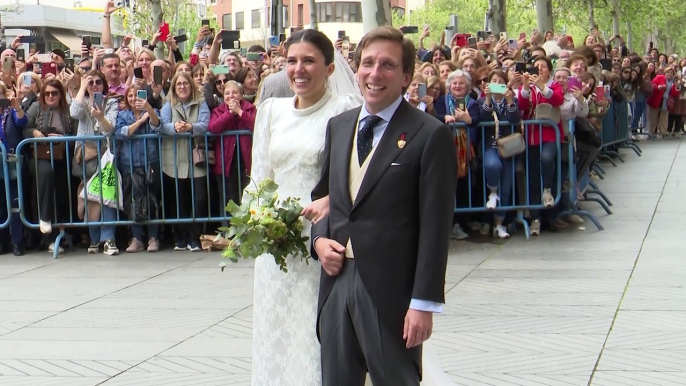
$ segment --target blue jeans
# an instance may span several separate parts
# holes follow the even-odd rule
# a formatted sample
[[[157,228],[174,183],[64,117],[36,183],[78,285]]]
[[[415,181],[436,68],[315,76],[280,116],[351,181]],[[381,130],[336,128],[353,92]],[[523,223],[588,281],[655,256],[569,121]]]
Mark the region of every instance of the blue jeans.
[[[102,242],[109,240],[115,240],[115,226],[111,225],[105,226],[89,226],[89,233],[92,243]],[[105,205],[101,205],[101,221],[106,222],[111,222],[117,220],[117,209],[115,209]]]
[[[513,185],[513,158],[508,158],[504,159],[500,157],[497,148],[489,148],[485,151],[483,159],[486,178],[486,183],[489,189],[495,190],[499,188],[499,192],[500,202],[498,206],[508,206],[510,202],[511,193]],[[506,210],[497,210],[494,216],[496,219],[501,220],[505,218]]]
[[[143,242],[144,229],[144,225],[132,225],[131,229],[133,236],[140,241]],[[159,224],[151,224],[147,225],[148,235],[148,239],[154,238],[158,239],[159,228]]]
[[[23,228],[19,213],[11,213],[10,216],[9,232],[11,235],[12,244],[19,246],[23,246]],[[8,217],[6,200],[5,181],[0,178],[0,224],[2,224],[6,221]],[[11,207],[19,207],[16,203],[18,199],[18,188],[16,180],[8,181]],[[7,240],[7,228],[3,229],[0,229],[0,242]]]

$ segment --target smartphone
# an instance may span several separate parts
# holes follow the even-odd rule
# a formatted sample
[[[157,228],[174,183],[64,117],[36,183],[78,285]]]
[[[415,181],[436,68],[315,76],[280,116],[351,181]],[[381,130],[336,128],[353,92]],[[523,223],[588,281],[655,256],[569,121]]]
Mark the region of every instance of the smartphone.
[[[518,73],[523,74],[526,70],[526,64],[523,62],[517,61],[515,64],[515,72]]]
[[[419,83],[418,86],[418,97],[421,99],[425,96],[427,95],[427,87],[426,83]]]
[[[110,54],[114,53],[114,49],[110,48],[106,48],[108,49],[105,49],[105,54]]]
[[[51,62],[51,55],[49,54],[37,54],[36,57],[36,61],[39,63],[47,63]]]
[[[82,45],[84,45],[88,47],[89,49],[92,45],[91,36],[89,35],[85,35],[83,36],[82,37]]]
[[[493,62],[498,62],[498,60],[497,53],[492,53],[488,56],[490,56],[490,61]]]
[[[65,59],[65,67],[69,70],[73,72],[74,70],[74,59],[72,58],[67,58],[69,59]]]
[[[604,94],[605,98],[609,98],[611,94],[611,86],[609,85],[605,85],[604,88]]]
[[[354,58],[354,52],[349,52],[348,55],[348,59],[349,59],[353,60]]]
[[[465,106],[466,102],[465,97],[457,97],[456,100],[457,108],[461,110],[465,110]]]
[[[508,42],[508,49],[518,49],[518,42],[514,39],[509,39]]]
[[[160,36],[160,41],[164,42],[165,41],[166,41],[170,33],[169,24],[167,23],[162,23],[159,28]]]
[[[468,41],[468,46],[474,48],[476,48],[477,40],[478,39],[474,37],[470,37],[466,40]]]
[[[537,33],[539,32],[538,29],[534,28],[533,30],[532,28],[532,35]]]
[[[494,94],[503,94],[507,91],[507,87],[505,84],[493,83],[489,83],[489,91]]]
[[[148,48],[149,46],[149,40],[147,39],[142,39],[141,44],[143,48]]]
[[[208,19],[202,19],[201,22],[201,26],[204,27],[209,27],[210,25],[210,20]]]
[[[539,75],[539,71],[537,67],[532,67],[534,66],[530,67],[525,71],[531,75]]]
[[[477,31],[477,41],[485,41],[487,37],[486,31]]]
[[[414,34],[419,32],[419,30],[418,26],[403,26],[405,27],[401,27],[400,29],[403,34]]]
[[[611,71],[612,69],[612,60],[610,59],[600,59],[599,61],[603,69],[604,70]]]
[[[98,106],[102,109],[104,105],[104,97],[102,93],[94,93],[93,96],[93,103]]]
[[[212,68],[212,72],[216,75],[224,74],[228,74],[229,72],[229,67],[226,65],[217,65],[213,67]]]
[[[19,61],[24,62],[25,60],[25,49],[21,48],[18,48],[16,54],[18,62]]]
[[[182,34],[184,35],[179,35],[174,37],[175,42],[178,44],[182,43],[187,41],[188,38],[186,34]]]
[[[279,37],[277,36],[270,36],[269,41],[269,42],[271,46],[278,46],[279,44]]]
[[[134,69],[134,75],[136,79],[142,79],[143,77],[143,72],[142,68],[138,67],[137,67],[135,68]]]
[[[519,38],[519,40],[526,39],[526,33],[520,33]]]
[[[279,43],[287,41],[286,40],[286,34],[284,33],[280,33],[279,36]]]
[[[24,86],[30,87],[32,83],[32,80],[31,75],[27,74],[24,74],[22,80]]]
[[[602,84],[601,84],[597,86],[595,91],[596,99],[599,100],[604,100],[605,98],[605,92],[604,88]]]
[[[342,45],[343,55],[346,56],[348,55],[350,48],[350,40],[348,36],[343,36],[342,39]]]
[[[157,85],[161,85],[163,82],[163,78],[162,80],[163,74],[163,67],[161,66],[154,66],[153,69],[153,73],[154,83]]]
[[[24,44],[28,43],[29,44],[35,43],[35,37],[33,36],[22,36],[19,40],[20,43]]]
[[[501,32],[500,35],[500,39],[508,40],[507,39],[507,33],[505,32]]]
[[[14,66],[14,60],[12,57],[8,56],[4,58],[2,66],[4,71],[9,74],[12,70]]]
[[[454,28],[453,26],[446,26],[444,30],[445,40],[446,42],[450,42],[451,46],[454,38],[455,33]]]
[[[57,68],[55,63],[51,63],[47,62],[49,63],[42,63],[41,68],[41,75],[43,78],[48,74],[50,73],[54,75],[57,75]]]
[[[3,108],[10,107],[11,103],[9,99],[3,98],[4,99],[0,99],[0,107]]]
[[[567,88],[568,90],[572,90],[575,87],[579,89],[583,88],[582,87],[582,84],[580,80],[578,78],[574,77],[569,77],[568,80],[567,84]]]
[[[147,100],[147,91],[145,90],[138,90],[137,93],[137,98],[140,99]]]
[[[246,56],[248,61],[252,61],[255,62],[260,61],[262,60],[262,56],[261,53],[248,52]]]
[[[456,34],[455,36],[454,34],[452,41],[452,45],[459,47],[465,47],[469,45],[467,35],[463,34]]]
[[[342,38],[347,35],[346,34],[344,30],[339,30],[338,33],[338,39],[342,39]]]

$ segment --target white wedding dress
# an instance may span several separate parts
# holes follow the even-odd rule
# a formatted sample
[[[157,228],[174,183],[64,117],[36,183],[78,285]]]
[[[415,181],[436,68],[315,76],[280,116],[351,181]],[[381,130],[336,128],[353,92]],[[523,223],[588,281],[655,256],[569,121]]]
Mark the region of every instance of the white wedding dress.
[[[272,255],[266,254],[256,259],[254,273],[252,386],[321,386],[320,345],[316,337],[316,317],[321,266],[318,261],[310,260],[308,265],[298,257],[287,259],[288,273],[281,272]],[[270,98],[261,104],[255,121],[253,141],[251,183],[246,189],[252,189],[266,178],[271,178],[279,185],[278,192],[280,198],[292,197],[300,199],[300,203],[304,207],[311,202],[311,192],[319,180],[322,168],[326,129],[329,119],[343,112],[360,106],[363,102],[352,73],[342,57],[337,54],[335,71],[325,95],[316,105],[300,110],[295,108],[295,98]],[[441,370],[438,360],[431,349],[425,347],[424,364],[424,380],[421,386],[447,386],[454,385]],[[310,224],[306,219],[303,235],[310,236]],[[368,378],[367,385],[372,385]]]

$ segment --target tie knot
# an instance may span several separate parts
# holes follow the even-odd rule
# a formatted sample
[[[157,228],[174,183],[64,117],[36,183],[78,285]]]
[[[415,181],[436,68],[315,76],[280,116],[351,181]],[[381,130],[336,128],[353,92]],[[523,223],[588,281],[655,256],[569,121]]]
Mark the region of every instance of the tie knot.
[[[373,128],[383,119],[378,116],[374,115],[371,115],[366,118],[365,123],[362,128],[360,133],[364,136],[369,135],[373,132]]]

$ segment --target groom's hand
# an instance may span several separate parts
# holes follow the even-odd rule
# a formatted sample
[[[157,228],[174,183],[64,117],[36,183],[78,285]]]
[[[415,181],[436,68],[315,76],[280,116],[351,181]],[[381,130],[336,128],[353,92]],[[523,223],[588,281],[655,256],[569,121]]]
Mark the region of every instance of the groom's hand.
[[[337,276],[341,271],[345,257],[345,247],[336,241],[324,237],[320,237],[316,239],[314,246],[316,250],[323,268],[329,276]]]
[[[432,333],[432,329],[433,323],[432,319],[433,313],[431,312],[408,309],[405,319],[403,340],[406,340],[406,348],[411,348],[419,345],[429,339]]]

